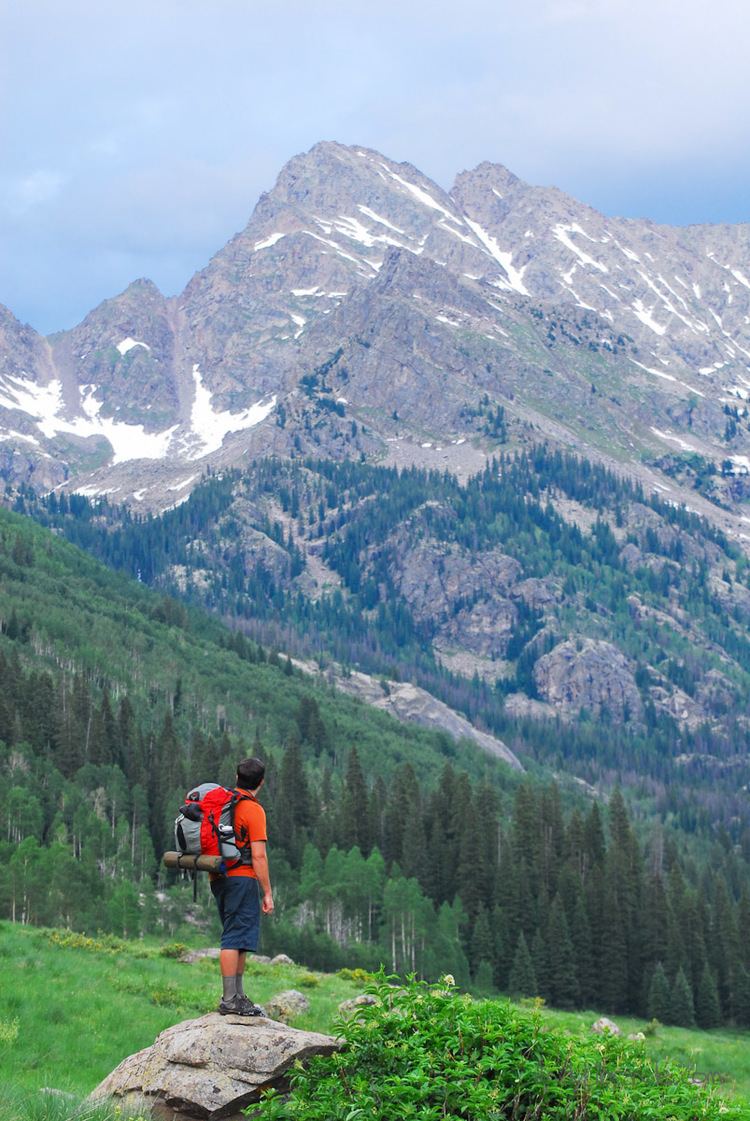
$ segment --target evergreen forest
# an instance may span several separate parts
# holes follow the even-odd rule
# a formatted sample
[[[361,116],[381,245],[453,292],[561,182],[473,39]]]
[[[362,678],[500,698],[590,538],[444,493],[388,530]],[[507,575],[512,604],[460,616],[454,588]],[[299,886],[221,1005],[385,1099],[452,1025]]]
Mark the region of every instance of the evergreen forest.
[[[279,917],[266,925],[266,945],[321,968],[362,966],[435,977],[447,971],[477,991],[538,995],[561,1007],[591,1006],[684,1024],[750,1023],[750,961],[745,932],[750,906],[750,833],[739,815],[710,825],[696,815],[686,831],[676,816],[657,814],[646,790],[595,798],[561,774],[559,783],[529,751],[525,776],[444,735],[400,724],[302,674],[289,659],[187,605],[112,570],[18,514],[0,510],[0,762],[5,793],[0,810],[0,914],[8,920],[135,936],[152,931],[175,937],[211,920],[205,887],[194,907],[190,887],[158,870],[177,806],[188,785],[211,778],[231,783],[234,761],[251,752],[269,759],[268,809]]]

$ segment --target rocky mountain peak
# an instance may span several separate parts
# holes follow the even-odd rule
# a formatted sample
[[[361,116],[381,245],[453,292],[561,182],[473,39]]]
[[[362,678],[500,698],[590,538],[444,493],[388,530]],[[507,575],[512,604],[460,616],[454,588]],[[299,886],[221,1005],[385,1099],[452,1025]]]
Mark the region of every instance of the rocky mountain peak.
[[[219,456],[222,464],[261,448],[284,454],[299,445],[342,456],[342,432],[367,421],[367,448],[421,462],[429,448],[491,431],[480,410],[503,408],[519,433],[535,431],[566,445],[592,450],[641,475],[645,460],[657,474],[669,458],[668,477],[654,476],[673,494],[683,493],[680,457],[694,456],[714,474],[725,506],[737,503],[742,472],[750,469],[750,227],[672,229],[645,222],[608,218],[554,189],[530,186],[502,165],[486,162],[460,174],[449,194],[409,163],[396,162],[369,148],[326,141],[288,161],[243,228],[172,301],[144,278],[96,308],[77,327],[52,338],[50,347],[8,314],[0,315],[3,369],[23,381],[0,383],[0,434],[10,444],[21,432],[30,453],[64,462],[66,472],[95,488],[123,487],[122,497],[149,492],[138,480],[157,460],[163,503],[170,472],[184,474],[184,462]],[[339,351],[346,356],[335,399],[325,395],[335,380],[314,373]],[[139,462],[124,483],[117,464]],[[702,494],[693,500],[724,517]],[[56,394],[41,398],[39,388],[52,384]]]

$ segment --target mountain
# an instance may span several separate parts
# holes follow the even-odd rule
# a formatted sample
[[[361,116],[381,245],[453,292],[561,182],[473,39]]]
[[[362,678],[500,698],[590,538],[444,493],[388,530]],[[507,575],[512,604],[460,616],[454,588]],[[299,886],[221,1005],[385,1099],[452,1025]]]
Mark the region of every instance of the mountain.
[[[476,741],[489,732],[524,758],[595,785],[646,789],[661,811],[711,827],[718,813],[744,818],[742,803],[750,776],[750,729],[744,707],[750,683],[750,567],[740,548],[710,523],[586,460],[538,446],[528,453],[501,455],[463,483],[449,472],[391,468],[352,461],[262,459],[245,471],[224,471],[201,482],[184,503],[158,517],[146,518],[108,500],[20,493],[15,506],[112,565],[167,594],[209,609],[243,634],[294,655],[310,672],[380,708],[456,732],[458,712],[474,724]],[[483,417],[501,433],[504,417],[493,412]]]
[[[396,163],[369,149],[322,143],[286,164],[272,190],[261,197],[249,222],[175,298],[164,298],[150,281],[138,281],[91,312],[78,327],[45,340],[3,312],[0,376],[0,470],[7,483],[32,482],[39,489],[62,483],[89,494],[111,493],[139,508],[161,510],[185,498],[206,469],[236,465],[254,456],[309,454],[446,468],[464,477],[481,467],[497,441],[477,412],[480,400],[505,410],[509,447],[526,447],[541,440],[585,453],[706,514],[740,540],[750,452],[746,401],[750,392],[750,226],[674,228],[604,216],[554,189],[528,186],[499,165],[485,164],[460,175],[447,193],[409,164]]]

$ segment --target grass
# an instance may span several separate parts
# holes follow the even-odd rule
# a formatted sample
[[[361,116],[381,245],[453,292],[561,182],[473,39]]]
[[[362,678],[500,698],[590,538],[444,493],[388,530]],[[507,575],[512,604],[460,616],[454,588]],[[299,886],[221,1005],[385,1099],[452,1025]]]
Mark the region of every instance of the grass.
[[[108,935],[97,939],[0,922],[0,1085],[3,1089],[3,1121],[109,1121],[109,1115],[77,1115],[71,1101],[39,1092],[44,1086],[69,1093],[79,1102],[126,1056],[146,1046],[166,1027],[215,1009],[220,993],[217,961],[208,959],[189,965],[163,953],[167,947],[155,941],[125,943]],[[750,1102],[750,1053],[748,1034],[721,1029],[707,1032],[662,1027],[644,1046],[654,1058],[668,1057],[695,1069],[698,1076],[715,1078],[729,1097]],[[330,1032],[341,1001],[363,991],[363,981],[314,972],[303,966],[249,964],[245,988],[260,1004],[282,990],[296,988],[309,997],[311,1010],[294,1021],[297,1027]],[[588,1035],[596,1013],[567,1013],[544,1010],[543,1019],[576,1035]],[[624,1033],[643,1029],[644,1022],[616,1017]]]

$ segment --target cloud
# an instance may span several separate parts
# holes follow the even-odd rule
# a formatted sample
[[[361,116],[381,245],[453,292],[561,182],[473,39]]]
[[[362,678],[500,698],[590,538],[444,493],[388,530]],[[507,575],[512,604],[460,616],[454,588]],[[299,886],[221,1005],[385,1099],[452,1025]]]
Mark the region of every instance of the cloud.
[[[750,9],[729,0],[641,0],[540,0],[524,9],[509,0],[381,0],[376,6],[357,0],[212,0],[129,0],[127,13],[85,0],[36,0],[33,5],[14,5],[4,18],[5,57],[0,95],[0,136],[2,144],[0,299],[41,326],[61,326],[88,307],[95,278],[101,298],[123,285],[126,267],[174,291],[247,219],[256,200],[288,158],[324,138],[364,144],[413,163],[448,187],[457,171],[489,158],[533,182],[555,184],[608,212],[649,214],[663,221],[747,218],[750,173],[750,89],[745,78]]]

